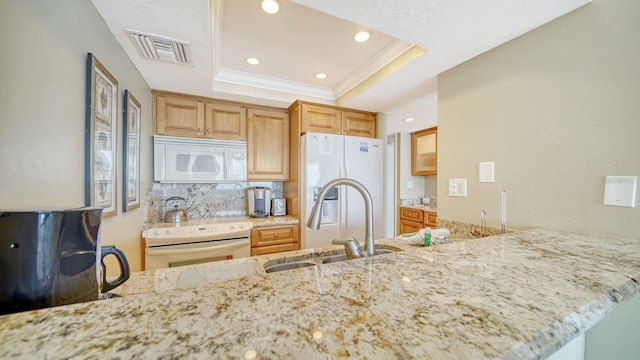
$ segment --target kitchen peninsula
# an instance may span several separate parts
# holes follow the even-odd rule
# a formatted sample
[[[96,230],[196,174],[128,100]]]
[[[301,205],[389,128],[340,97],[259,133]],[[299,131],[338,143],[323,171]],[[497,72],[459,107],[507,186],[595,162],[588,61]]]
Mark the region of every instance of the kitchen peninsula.
[[[604,318],[640,291],[640,240],[620,239],[538,229],[426,247],[399,246],[405,251],[266,274],[261,265],[285,255],[292,258],[313,255],[314,249],[228,261],[229,273],[235,268],[251,269],[238,278],[204,283],[162,291],[10,315],[0,317],[0,358],[203,358],[244,358],[248,359],[303,358],[366,358],[473,359],[490,358],[525,359],[544,358]],[[388,239],[376,243],[397,245]]]

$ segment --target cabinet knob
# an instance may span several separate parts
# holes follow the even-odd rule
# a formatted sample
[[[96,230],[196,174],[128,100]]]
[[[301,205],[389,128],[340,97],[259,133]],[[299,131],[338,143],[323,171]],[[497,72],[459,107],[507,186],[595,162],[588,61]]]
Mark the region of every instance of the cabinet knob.
[[[277,233],[275,233],[274,237],[277,238],[279,237],[279,234]]]
[[[254,171],[252,170],[247,171],[250,173],[248,174],[254,174]]]
[[[208,128],[207,131],[207,133],[211,133],[212,132],[210,128]]]
[[[197,131],[198,132],[202,132],[202,128],[198,128]]]

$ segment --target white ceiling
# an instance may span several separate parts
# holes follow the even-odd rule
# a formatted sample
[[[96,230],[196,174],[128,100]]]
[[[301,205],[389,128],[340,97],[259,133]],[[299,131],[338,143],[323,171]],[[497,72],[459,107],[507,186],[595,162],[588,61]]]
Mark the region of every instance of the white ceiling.
[[[280,0],[283,8],[277,15],[269,15],[261,11],[257,0],[91,0],[151,88],[266,105],[286,107],[297,98],[373,111],[388,112],[418,103],[420,98],[433,96],[434,86],[426,85],[442,72],[581,6],[591,0],[349,0]],[[193,65],[182,65],[147,59],[140,55],[125,32],[126,28],[189,42]],[[368,42],[360,44],[352,40],[353,34],[359,29],[370,29],[373,34]],[[243,61],[248,57],[258,57],[262,63],[251,67]],[[328,73],[326,80],[317,80],[312,76],[317,72]]]

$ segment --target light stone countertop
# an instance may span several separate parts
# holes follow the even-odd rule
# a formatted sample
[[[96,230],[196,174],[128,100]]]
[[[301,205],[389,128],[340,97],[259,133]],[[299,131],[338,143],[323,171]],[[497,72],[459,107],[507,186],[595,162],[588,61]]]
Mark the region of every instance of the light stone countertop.
[[[544,358],[605,317],[640,291],[640,240],[612,238],[539,229],[427,247],[414,247],[383,241],[377,243],[402,247],[406,251],[267,274],[261,267],[268,262],[282,262],[281,254],[186,267],[180,270],[176,288],[93,302],[0,316],[0,358],[50,359],[67,358],[247,358],[264,359],[371,358],[480,359],[484,358],[529,359]],[[287,252],[288,260],[330,251],[330,249]],[[237,272],[244,272],[239,278],[219,279],[214,273]]]
[[[251,222],[254,228],[261,227],[273,226],[292,225],[298,224],[299,220],[295,217],[288,215],[283,216],[270,216],[266,218],[254,218],[248,217]]]
[[[406,208],[410,209],[421,210],[427,212],[437,213],[437,206],[435,205],[402,205],[401,208]]]

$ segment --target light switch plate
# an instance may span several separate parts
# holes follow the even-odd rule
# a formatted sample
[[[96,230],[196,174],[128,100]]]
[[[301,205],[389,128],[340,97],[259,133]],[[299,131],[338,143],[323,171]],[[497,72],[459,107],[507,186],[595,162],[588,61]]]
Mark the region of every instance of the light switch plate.
[[[479,165],[479,182],[484,183],[493,183],[494,181],[494,162],[480,162]]]
[[[603,203],[605,205],[628,207],[635,207],[636,190],[637,180],[637,176],[605,176],[604,198]]]
[[[467,179],[449,179],[449,196],[456,197],[467,197]]]

